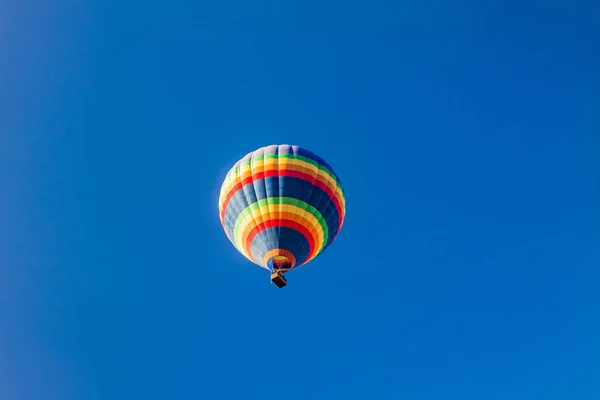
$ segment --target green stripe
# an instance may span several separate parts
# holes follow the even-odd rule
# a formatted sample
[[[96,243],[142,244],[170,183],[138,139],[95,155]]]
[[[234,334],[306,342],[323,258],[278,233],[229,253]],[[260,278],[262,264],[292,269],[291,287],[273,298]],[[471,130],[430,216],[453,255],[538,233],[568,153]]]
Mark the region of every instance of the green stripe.
[[[328,228],[326,222],[320,212],[312,206],[304,202],[294,198],[286,197],[268,197],[251,204],[241,212],[236,221],[233,232],[233,238],[237,241],[239,226],[246,216],[252,213],[252,211],[269,204],[282,204],[293,205],[304,209],[314,216],[322,227],[324,234],[324,239],[319,252],[323,249],[328,240]]]
[[[322,165],[321,165],[314,160],[300,155],[290,154],[271,154],[264,156],[264,155],[255,157],[254,160],[261,160],[275,158],[288,158],[301,160],[311,164],[328,174],[336,183],[345,199],[345,195],[341,183],[336,175],[332,173],[329,169]],[[242,166],[250,165],[253,160],[248,160],[241,163],[227,174],[226,180],[228,180],[232,174],[237,173]]]

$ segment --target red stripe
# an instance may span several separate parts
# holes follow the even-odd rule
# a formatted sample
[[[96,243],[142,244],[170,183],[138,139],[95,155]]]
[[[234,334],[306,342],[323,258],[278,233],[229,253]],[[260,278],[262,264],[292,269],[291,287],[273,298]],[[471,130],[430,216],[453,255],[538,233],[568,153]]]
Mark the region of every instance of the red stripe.
[[[285,227],[293,229],[300,232],[306,239],[309,244],[309,254],[307,259],[310,259],[315,249],[315,243],[309,230],[304,226],[294,221],[286,219],[273,219],[259,224],[250,231],[247,237],[245,246],[247,254],[251,255],[250,247],[255,236],[262,231],[272,227]]]
[[[343,218],[341,204],[331,189],[320,181],[313,181],[314,178],[310,175],[297,171],[285,169],[286,170],[271,170],[264,172],[258,172],[246,178],[234,186],[227,195],[223,203],[223,207],[221,213],[221,220],[223,221],[227,206],[230,200],[242,187],[255,181],[269,177],[287,176],[302,179],[320,188],[327,193],[330,198],[334,203],[338,214],[338,232],[341,227]]]

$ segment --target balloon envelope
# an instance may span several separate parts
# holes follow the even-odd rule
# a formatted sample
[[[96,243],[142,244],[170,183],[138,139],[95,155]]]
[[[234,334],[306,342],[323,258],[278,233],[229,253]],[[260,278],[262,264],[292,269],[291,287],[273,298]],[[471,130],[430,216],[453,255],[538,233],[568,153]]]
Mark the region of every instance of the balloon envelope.
[[[307,150],[297,146],[283,145],[272,145],[257,149],[239,160],[226,175],[220,191],[219,204],[220,218],[226,235],[240,253],[254,263],[271,271],[287,271],[307,263],[326,249],[335,239],[343,225],[345,214],[345,198],[341,182],[331,166],[322,158]]]

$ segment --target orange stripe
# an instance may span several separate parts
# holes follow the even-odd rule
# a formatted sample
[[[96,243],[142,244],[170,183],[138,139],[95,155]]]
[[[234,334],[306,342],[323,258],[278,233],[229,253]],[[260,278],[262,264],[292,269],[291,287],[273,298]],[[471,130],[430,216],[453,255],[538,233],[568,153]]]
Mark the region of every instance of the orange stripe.
[[[282,256],[286,257],[290,260],[292,267],[293,268],[297,262],[295,257],[294,254],[287,250],[283,249],[273,249],[266,253],[263,259],[263,261],[266,265],[270,259],[276,256]]]

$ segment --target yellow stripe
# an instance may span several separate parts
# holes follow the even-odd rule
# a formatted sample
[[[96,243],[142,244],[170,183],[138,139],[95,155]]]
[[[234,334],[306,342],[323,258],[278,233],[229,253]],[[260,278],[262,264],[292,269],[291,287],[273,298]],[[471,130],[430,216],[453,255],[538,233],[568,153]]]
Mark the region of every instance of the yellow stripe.
[[[294,268],[296,264],[296,259],[293,253],[287,250],[283,249],[275,249],[268,251],[265,255],[262,262],[266,265],[268,263],[269,259],[273,257],[277,258],[279,257],[283,258],[287,260],[291,263],[291,267],[290,269]]]

